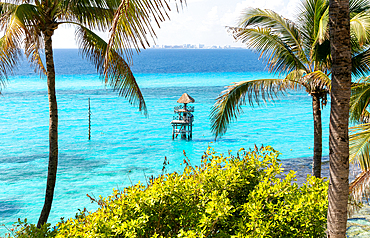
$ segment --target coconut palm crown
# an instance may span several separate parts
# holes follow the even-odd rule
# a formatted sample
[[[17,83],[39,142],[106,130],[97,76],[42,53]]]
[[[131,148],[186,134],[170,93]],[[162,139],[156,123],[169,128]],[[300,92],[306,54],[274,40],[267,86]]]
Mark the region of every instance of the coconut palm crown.
[[[55,84],[55,73],[53,55],[52,36],[59,26],[67,24],[75,28],[75,36],[82,56],[92,62],[103,79],[106,85],[110,86],[140,110],[146,112],[146,105],[142,94],[129,66],[133,49],[139,51],[139,48],[149,46],[149,40],[155,37],[152,23],[157,25],[168,18],[169,5],[167,0],[5,0],[0,3],[0,30],[5,34],[0,39],[0,90],[4,87],[9,76],[15,71],[20,58],[24,53],[29,62],[40,75],[46,75],[47,79],[49,106],[49,162],[45,201],[37,226],[41,227],[47,221],[51,208],[56,178],[58,159],[58,114]],[[93,31],[107,31],[111,29],[111,35],[109,43],[105,41]],[[44,52],[46,60],[42,60]],[[182,3],[182,0],[176,1]]]
[[[239,82],[227,87],[219,96],[211,111],[210,117],[211,121],[211,130],[217,137],[225,134],[230,123],[236,119],[242,112],[242,106],[248,102],[252,107],[255,102],[258,106],[261,101],[267,102],[271,101],[284,94],[289,90],[305,90],[312,98],[314,125],[314,141],[313,176],[321,177],[322,138],[321,109],[327,103],[327,95],[331,89],[331,82],[330,78],[331,66],[329,31],[328,21],[329,1],[325,0],[303,0],[301,5],[296,23],[272,11],[253,8],[246,9],[241,18],[238,27],[228,27],[235,39],[245,43],[248,48],[260,53],[260,57],[267,62],[269,72],[281,75],[287,75],[283,78],[259,79]],[[370,69],[368,64],[369,56],[368,47],[369,49],[370,19],[367,14],[370,7],[369,1],[355,0],[350,0],[351,20],[351,34],[353,74],[357,76],[366,74]]]

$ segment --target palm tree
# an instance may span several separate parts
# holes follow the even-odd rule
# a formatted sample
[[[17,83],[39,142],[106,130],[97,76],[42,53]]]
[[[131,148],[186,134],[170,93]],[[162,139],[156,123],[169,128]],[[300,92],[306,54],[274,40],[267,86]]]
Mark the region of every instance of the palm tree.
[[[46,75],[47,79],[49,106],[49,160],[45,202],[37,226],[39,227],[47,221],[51,208],[56,178],[58,159],[58,113],[55,86],[55,76],[52,41],[52,36],[60,25],[68,24],[76,27],[76,39],[83,57],[87,58],[95,65],[98,72],[104,79],[105,83],[118,91],[119,95],[128,99],[130,103],[146,114],[146,105],[142,94],[127,62],[131,60],[132,48],[139,51],[139,47],[144,47],[149,45],[148,37],[156,37],[151,22],[158,24],[168,18],[167,13],[170,9],[166,0],[26,0],[11,0],[0,3],[0,28],[5,34],[0,40],[0,77],[1,87],[3,87],[8,76],[15,68],[19,59],[22,55],[22,46],[28,60],[34,67],[36,72]],[[112,28],[112,39],[109,45],[92,30],[106,31]],[[45,53],[46,69],[41,58],[42,49]]]
[[[227,87],[219,96],[211,112],[211,129],[216,137],[225,133],[231,121],[237,118],[242,111],[241,107],[246,103],[246,96],[251,106],[255,101],[258,105],[262,99],[265,102],[273,100],[277,97],[285,94],[287,90],[299,90],[304,89],[312,98],[312,102],[314,125],[314,141],[313,176],[321,177],[322,137],[321,108],[326,105],[327,95],[331,89],[331,81],[329,77],[331,69],[330,45],[328,23],[329,2],[325,0],[307,0],[302,2],[298,18],[296,23],[285,18],[270,10],[264,10],[253,8],[245,10],[238,27],[231,27],[234,38],[244,43],[250,48],[260,53],[260,57],[266,60],[269,67],[269,72],[287,75],[281,79],[261,79],[239,82]],[[370,32],[369,18],[365,13],[370,7],[369,1],[351,0],[351,21],[354,70],[353,74],[360,75],[369,71],[369,67],[364,59],[363,51],[368,45],[367,36]]]
[[[331,70],[332,76],[331,106],[329,132],[329,148],[330,180],[328,192],[327,235],[332,238],[340,237],[342,238],[346,237],[347,211],[349,188],[348,175],[349,177],[349,138],[348,134],[349,110],[349,106],[351,91],[351,75],[352,71],[351,58],[351,36],[352,32],[350,26],[350,5],[348,0],[339,0],[337,1],[330,1],[329,13],[330,31],[330,44],[332,63]],[[368,13],[363,15],[368,17]]]
[[[370,77],[363,77],[352,83],[350,103],[350,123],[356,123],[357,125],[350,127],[349,144],[349,163],[358,164],[362,172],[358,175],[354,181],[352,181],[349,188],[350,192],[350,199],[351,205],[356,205],[348,208],[351,210],[356,210],[356,206],[364,198],[368,198],[370,195],[370,155],[370,112],[367,110],[370,102]]]

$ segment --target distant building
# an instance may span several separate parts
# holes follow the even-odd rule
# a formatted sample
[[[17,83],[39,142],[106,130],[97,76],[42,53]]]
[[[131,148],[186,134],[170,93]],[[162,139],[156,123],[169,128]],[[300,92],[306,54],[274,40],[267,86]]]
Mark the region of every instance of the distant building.
[[[185,48],[181,45],[175,45],[171,47],[174,49],[181,49]]]
[[[204,44],[195,44],[197,45],[189,44],[184,44],[180,45],[155,45],[151,47],[154,49],[246,49],[246,47],[237,47],[229,45],[222,46],[216,45],[211,46],[207,46]]]

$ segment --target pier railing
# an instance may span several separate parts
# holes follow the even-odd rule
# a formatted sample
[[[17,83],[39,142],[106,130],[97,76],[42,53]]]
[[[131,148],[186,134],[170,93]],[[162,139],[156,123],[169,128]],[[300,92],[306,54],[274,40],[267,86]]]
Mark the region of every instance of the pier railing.
[[[183,110],[185,109],[183,105],[178,106],[174,107],[174,111],[176,114],[179,110]],[[186,106],[186,111],[189,112],[194,112],[194,106]]]
[[[183,121],[188,123],[192,123],[194,121],[194,117],[190,114],[190,115],[185,117],[183,116],[178,116],[180,115],[173,116],[173,120],[179,121]]]

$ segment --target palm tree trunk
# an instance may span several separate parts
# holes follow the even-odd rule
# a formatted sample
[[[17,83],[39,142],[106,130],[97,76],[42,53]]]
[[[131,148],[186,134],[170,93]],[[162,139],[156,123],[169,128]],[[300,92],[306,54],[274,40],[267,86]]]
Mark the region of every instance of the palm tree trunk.
[[[330,172],[330,180],[328,194],[327,234],[331,238],[345,238],[346,234],[347,216],[347,208],[349,192],[349,185],[348,181],[349,169],[349,142],[348,129],[349,105],[351,90],[351,59],[350,36],[349,11],[349,0],[330,0],[329,14],[330,30],[330,36],[332,63],[332,78],[330,123],[329,140]]]
[[[312,96],[313,117],[314,125],[314,151],[313,158],[312,173],[314,177],[320,178],[321,176],[321,171],[322,149],[322,131],[321,110],[321,105],[320,98],[321,100],[320,94],[316,93],[313,93]]]
[[[55,88],[55,73],[53,57],[52,40],[53,31],[46,31],[44,33],[45,55],[46,59],[47,77],[48,92],[49,106],[49,116],[50,114],[49,123],[49,158],[48,171],[46,191],[44,204],[37,226],[39,228],[47,222],[50,212],[52,204],[56,179],[58,159],[58,114],[56,97]]]

